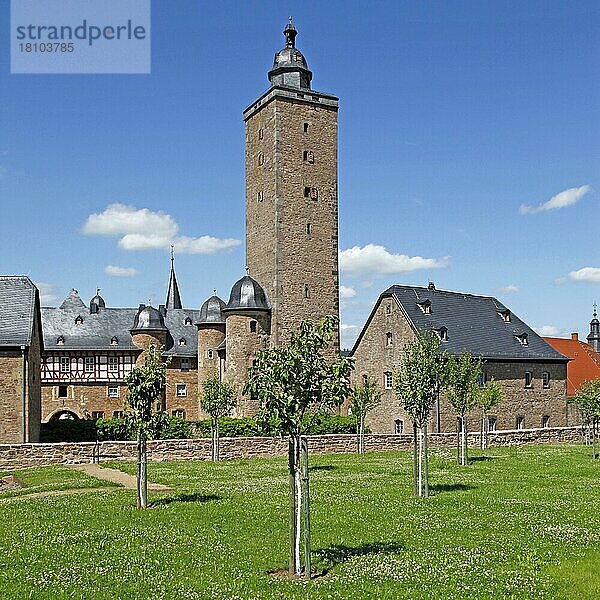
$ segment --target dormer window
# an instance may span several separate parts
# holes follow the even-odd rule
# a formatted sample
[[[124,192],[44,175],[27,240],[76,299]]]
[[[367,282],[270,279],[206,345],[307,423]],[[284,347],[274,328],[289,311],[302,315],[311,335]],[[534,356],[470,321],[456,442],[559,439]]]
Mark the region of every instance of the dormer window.
[[[447,342],[448,340],[448,330],[446,327],[442,326],[441,328],[437,329],[434,330],[437,335],[442,342]]]
[[[180,338],[179,340],[179,344],[180,346],[184,346],[187,345],[187,342],[185,338]]]
[[[76,317],[75,322],[76,325],[81,325],[83,323],[83,319],[80,315]]]
[[[520,343],[524,346],[528,346],[528,334],[525,332],[520,334],[516,334],[515,336]]]
[[[56,340],[56,344],[59,345],[64,345],[64,341],[65,341],[63,336],[59,336]]]
[[[427,299],[417,303],[421,311],[425,314],[431,314],[431,302]]]
[[[111,339],[111,345],[118,345],[119,342],[117,337],[115,336],[114,335]]]
[[[184,321],[184,325],[188,326],[192,325],[192,319],[190,317],[186,317]]]
[[[498,311],[499,316],[506,322],[511,322],[511,313],[509,310],[505,309],[505,310]]]

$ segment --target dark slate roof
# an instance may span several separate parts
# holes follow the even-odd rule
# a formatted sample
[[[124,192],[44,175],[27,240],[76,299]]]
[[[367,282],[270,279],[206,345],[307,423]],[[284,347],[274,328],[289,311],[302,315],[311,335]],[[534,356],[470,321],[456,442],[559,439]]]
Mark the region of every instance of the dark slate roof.
[[[0,346],[27,346],[31,345],[36,306],[38,292],[35,286],[27,276],[0,276]]]
[[[164,306],[161,306],[160,310],[150,305],[141,304],[135,317],[134,323],[132,327],[132,331],[138,331],[149,330],[154,331],[167,329],[165,323],[162,311],[164,311]]]
[[[200,315],[198,325],[223,324],[225,323],[225,319],[221,311],[226,307],[226,303],[215,294],[202,304],[200,311]]]
[[[42,308],[42,324],[46,351],[75,350],[118,351],[138,351],[141,349],[133,344],[131,332],[139,309],[133,308],[102,308],[95,314],[90,314],[84,304],[83,308]],[[193,357],[197,355],[197,331],[194,323],[198,321],[200,311],[188,309],[173,309],[167,310],[163,320],[168,330],[165,354],[172,356]],[[112,345],[111,341],[114,336],[118,339],[118,345]],[[61,335],[64,340],[62,345],[57,344],[57,340]],[[79,315],[84,321],[80,324],[76,324],[76,320]],[[185,345],[180,345],[180,339],[185,339]],[[186,318],[190,324],[186,325]]]
[[[181,297],[178,285],[174,268],[173,259],[171,259],[171,266],[168,290],[167,294],[166,303],[165,305],[167,309],[179,309],[183,308]]]
[[[266,292],[259,283],[248,275],[245,275],[242,279],[238,280],[232,287],[228,304],[223,310],[228,311],[259,310],[266,311],[270,310],[270,304]]]
[[[448,341],[442,343],[442,348],[453,354],[469,351],[472,355],[497,360],[526,360],[565,361],[569,359],[556,351],[533,330],[495,298],[421,287],[394,285],[382,293],[377,305],[383,297],[393,297],[402,310],[416,332],[446,328]],[[431,314],[425,314],[418,305],[425,300],[431,301]],[[505,321],[500,313],[510,311],[510,322]],[[517,337],[527,336],[528,345],[523,345]],[[354,347],[353,352],[357,347],[362,336],[362,332]]]
[[[61,309],[77,309],[81,310],[87,308],[85,304],[79,295],[77,289],[71,289],[68,295],[65,299],[60,306]]]

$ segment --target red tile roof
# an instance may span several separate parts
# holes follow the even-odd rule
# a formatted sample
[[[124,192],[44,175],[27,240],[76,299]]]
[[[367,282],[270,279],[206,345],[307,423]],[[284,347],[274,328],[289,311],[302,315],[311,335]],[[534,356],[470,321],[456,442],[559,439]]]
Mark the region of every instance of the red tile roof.
[[[600,378],[600,354],[594,351],[592,346],[577,339],[570,338],[568,339],[561,338],[545,337],[545,341],[549,343],[552,347],[562,354],[572,359],[567,364],[567,395],[572,397],[585,381]]]

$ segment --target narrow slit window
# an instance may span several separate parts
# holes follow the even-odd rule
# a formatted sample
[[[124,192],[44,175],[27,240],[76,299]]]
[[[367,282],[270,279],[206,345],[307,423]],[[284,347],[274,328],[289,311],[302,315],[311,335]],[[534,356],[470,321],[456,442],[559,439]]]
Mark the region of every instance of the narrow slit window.
[[[311,223],[307,223],[306,228],[306,232],[309,236],[311,234],[312,230],[312,228]]]
[[[263,153],[259,153],[258,160],[258,165],[261,166],[264,164],[264,155]]]
[[[304,122],[303,125],[303,129],[304,133],[307,133],[309,129],[309,124],[308,122]]]
[[[257,331],[257,321],[255,320],[251,320],[249,324],[249,327],[250,333],[256,333]]]
[[[263,202],[263,193],[262,191],[258,191],[257,194],[256,199],[257,197],[257,202]]]

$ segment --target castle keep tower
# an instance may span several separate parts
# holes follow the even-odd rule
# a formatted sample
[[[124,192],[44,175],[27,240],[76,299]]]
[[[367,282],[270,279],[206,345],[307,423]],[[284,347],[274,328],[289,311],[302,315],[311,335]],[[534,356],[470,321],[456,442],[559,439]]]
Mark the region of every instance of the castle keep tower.
[[[319,319],[327,315],[339,316],[337,158],[337,122],[338,98],[310,89],[312,74],[303,55],[295,46],[296,29],[290,20],[284,31],[286,46],[276,54],[272,70],[268,74],[272,87],[244,111],[246,139],[246,258],[250,275],[265,287],[271,306],[271,338],[274,344],[284,343],[304,319]]]

